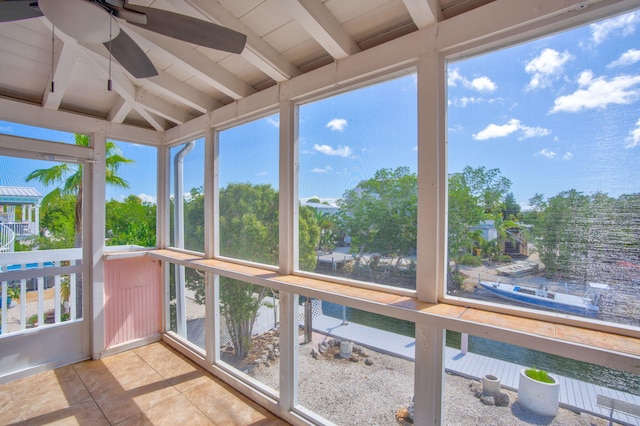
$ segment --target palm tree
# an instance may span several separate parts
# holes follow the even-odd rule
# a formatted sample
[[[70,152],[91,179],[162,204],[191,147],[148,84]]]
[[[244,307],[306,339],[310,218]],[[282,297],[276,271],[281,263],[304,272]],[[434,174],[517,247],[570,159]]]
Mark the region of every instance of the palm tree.
[[[75,237],[75,247],[81,247],[82,231],[82,180],[83,166],[79,164],[62,163],[47,169],[40,169],[32,171],[26,178],[27,182],[36,180],[46,186],[57,185],[54,189],[43,197],[42,204],[47,205],[52,200],[67,195],[75,196],[75,219],[74,223]],[[116,174],[120,165],[133,162],[135,160],[124,158],[114,141],[106,140],[106,183],[125,189],[129,187],[128,183]],[[90,147],[90,136],[81,134],[75,134],[75,145],[86,147]]]

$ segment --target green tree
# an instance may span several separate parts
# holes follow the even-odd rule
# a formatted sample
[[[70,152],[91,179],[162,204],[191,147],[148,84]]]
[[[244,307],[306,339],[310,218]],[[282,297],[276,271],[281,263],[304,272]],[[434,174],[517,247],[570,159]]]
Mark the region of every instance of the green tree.
[[[535,244],[541,259],[545,266],[545,275],[568,279],[582,277],[587,264],[587,258],[589,242],[589,229],[591,222],[591,205],[589,197],[573,189],[568,191],[564,191],[544,202],[540,202],[538,206],[542,209],[535,221],[534,232]]]
[[[322,212],[321,210],[311,207],[313,209],[316,222],[320,228],[320,237],[318,245],[318,250],[332,251],[336,245],[336,239],[337,237],[336,232],[338,216],[328,212]]]
[[[50,192],[43,197],[42,204],[46,206],[54,200],[66,196],[71,196],[75,198],[74,221],[75,247],[81,247],[82,237],[82,182],[83,166],[79,164],[62,163],[47,169],[36,169],[25,178],[27,182],[36,180],[46,186],[56,185],[55,189]],[[106,184],[128,189],[128,183],[116,174],[120,166],[134,161],[123,157],[115,142],[107,140],[106,145]],[[75,134],[75,145],[86,147],[90,147],[90,136],[82,134]]]
[[[184,239],[185,249],[192,250],[200,252],[204,252],[204,191],[203,187],[199,187],[191,189],[184,206]],[[173,228],[173,216],[170,224]]]
[[[106,205],[106,225],[107,245],[122,245],[127,244],[138,245],[145,247],[152,247],[156,245],[156,206],[150,202],[145,202],[137,196],[133,195],[129,195],[122,203],[116,200],[109,200]]]
[[[485,217],[483,209],[479,202],[478,198],[472,194],[471,190],[463,174],[454,174],[449,178],[448,191],[448,253],[449,259],[453,259],[455,263],[455,268],[454,273],[458,273],[463,255],[471,250],[474,244],[474,230],[471,228],[478,225]]]
[[[317,266],[317,259],[316,248],[320,241],[321,229],[316,218],[315,209],[305,206],[299,206],[299,213],[298,229],[299,239],[299,268],[304,271],[314,271]]]
[[[279,193],[269,185],[255,185],[248,183],[231,183],[219,191],[219,202],[220,254],[227,257],[273,265],[278,264],[279,212]],[[261,307],[268,303],[264,299],[271,293],[270,289],[226,277],[220,277],[220,312],[225,321],[235,349],[236,355],[239,359],[244,359],[250,350],[254,324]],[[315,249],[318,244],[320,231],[311,208],[300,206],[299,218],[300,251],[299,256],[300,268],[304,270],[314,270],[316,261]],[[203,195],[201,189],[191,190],[191,195],[185,204],[185,218],[192,217],[201,222],[204,217],[204,209]],[[204,303],[204,282],[200,277],[187,274],[186,287],[196,292],[196,303]],[[197,230],[199,226],[192,226],[194,242],[205,235]]]
[[[487,169],[483,166],[476,168],[466,166],[461,173],[450,175],[448,187],[448,258],[454,260],[455,268],[448,281],[451,285],[456,281],[456,277],[459,272],[459,266],[465,254],[471,252],[477,243],[477,233],[473,228],[479,225],[483,220],[492,219],[497,220],[502,213],[505,199],[511,184],[509,180],[501,175],[499,169]],[[496,250],[491,248],[487,246],[487,249]]]
[[[220,239],[220,255],[272,265],[276,265],[278,261],[278,247],[279,228],[278,224],[279,210],[279,203],[278,192],[269,185],[253,185],[249,183],[230,183],[227,187],[220,189],[219,196],[220,213],[219,217]]]
[[[352,239],[352,247],[362,253],[371,253],[376,252],[386,256],[398,256],[398,262],[416,248],[417,232],[417,174],[411,173],[409,167],[401,167],[394,169],[379,169],[372,178],[361,182],[353,189],[346,191],[338,203],[341,208],[340,217],[344,229]]]
[[[501,176],[500,170],[496,168],[488,169],[483,166],[476,168],[466,166],[463,170],[462,174],[464,181],[473,197],[475,197],[485,213],[490,214],[502,212],[506,197],[511,185],[511,181],[505,177]]]
[[[516,220],[519,218],[521,207],[516,201],[513,193],[509,192],[505,197],[504,202],[504,207],[502,211],[502,220]]]
[[[624,265],[628,263],[635,265],[640,257],[640,228],[637,221],[637,212],[640,208],[640,194],[625,194],[616,199],[600,192],[587,196],[575,190],[562,192],[546,201],[539,198],[529,203],[537,209],[533,228],[536,247],[545,266],[545,274],[551,277],[577,281],[599,281],[610,282],[620,276],[616,271],[620,264]]]
[[[41,217],[40,222],[41,235],[36,238],[36,244],[39,249],[56,249],[73,247],[75,236],[74,231],[75,197],[71,195],[62,195],[59,197],[51,198],[47,204],[43,204],[40,214]],[[27,251],[33,249],[29,247]]]

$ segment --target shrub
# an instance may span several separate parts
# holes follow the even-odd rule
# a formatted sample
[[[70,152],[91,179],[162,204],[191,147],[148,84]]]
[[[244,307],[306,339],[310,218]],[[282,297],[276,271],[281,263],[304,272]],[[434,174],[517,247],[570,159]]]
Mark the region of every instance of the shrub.
[[[537,369],[535,368],[532,368],[525,370],[525,374],[530,378],[544,383],[555,383],[555,381],[551,376],[550,377],[546,371]]]
[[[463,254],[462,259],[461,257],[460,263],[461,265],[474,266],[478,266],[482,265],[482,259],[478,257],[474,256],[470,254]]]

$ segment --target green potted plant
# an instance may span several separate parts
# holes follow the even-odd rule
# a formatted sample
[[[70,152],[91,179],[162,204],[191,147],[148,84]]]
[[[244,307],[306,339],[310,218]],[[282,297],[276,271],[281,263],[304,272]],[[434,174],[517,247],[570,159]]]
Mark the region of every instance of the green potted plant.
[[[14,300],[19,300],[21,295],[19,287],[11,286],[7,288],[7,294],[9,299]],[[8,302],[8,306],[10,304],[9,300]]]
[[[556,416],[559,406],[559,382],[557,378],[543,370],[533,368],[521,369],[519,382],[518,395],[518,402],[528,409],[539,415],[550,416]]]

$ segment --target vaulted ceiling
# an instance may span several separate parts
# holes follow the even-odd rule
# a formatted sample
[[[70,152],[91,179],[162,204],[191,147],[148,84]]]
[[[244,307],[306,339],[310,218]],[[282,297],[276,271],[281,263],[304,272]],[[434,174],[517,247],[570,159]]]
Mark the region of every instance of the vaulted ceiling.
[[[41,106],[51,110],[69,111],[104,120],[163,131],[294,77],[438,22],[460,15],[495,0],[150,0],[131,0],[128,4],[162,9],[212,22],[245,34],[248,40],[241,54],[228,53],[170,38],[120,20],[117,25],[148,55],[159,75],[146,78],[135,78],[114,59],[105,45],[82,43],[56,29],[45,16],[0,23],[0,97]],[[106,86],[110,76],[111,90]],[[51,80],[55,83],[51,92]]]

